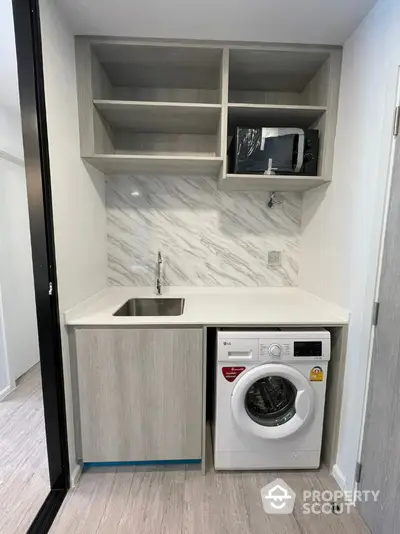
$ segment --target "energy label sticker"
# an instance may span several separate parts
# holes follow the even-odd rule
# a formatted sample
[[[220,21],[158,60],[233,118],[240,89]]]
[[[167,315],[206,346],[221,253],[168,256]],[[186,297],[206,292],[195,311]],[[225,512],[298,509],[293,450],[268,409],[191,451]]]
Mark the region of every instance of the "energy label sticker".
[[[321,367],[317,366],[313,367],[310,373],[310,380],[311,382],[315,381],[318,382],[322,382],[324,377],[324,373]]]

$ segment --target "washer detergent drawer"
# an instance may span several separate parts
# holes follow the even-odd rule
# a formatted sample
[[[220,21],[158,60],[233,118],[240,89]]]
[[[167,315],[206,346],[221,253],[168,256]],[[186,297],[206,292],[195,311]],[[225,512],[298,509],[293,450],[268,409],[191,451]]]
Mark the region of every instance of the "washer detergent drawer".
[[[259,361],[259,343],[257,338],[244,338],[230,339],[218,338],[218,361],[235,362],[245,363],[245,362]]]

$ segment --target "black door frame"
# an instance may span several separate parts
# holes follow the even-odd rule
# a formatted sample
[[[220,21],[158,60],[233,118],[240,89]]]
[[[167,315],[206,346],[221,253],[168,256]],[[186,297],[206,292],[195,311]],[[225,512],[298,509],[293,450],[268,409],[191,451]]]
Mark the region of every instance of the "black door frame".
[[[23,139],[31,239],[34,281],[43,393],[45,424],[49,467],[50,491],[29,530],[29,534],[44,533],[48,531],[69,488],[70,483],[63,370],[56,272],[48,141],[45,102],[40,24],[38,0],[13,0],[13,7]]]

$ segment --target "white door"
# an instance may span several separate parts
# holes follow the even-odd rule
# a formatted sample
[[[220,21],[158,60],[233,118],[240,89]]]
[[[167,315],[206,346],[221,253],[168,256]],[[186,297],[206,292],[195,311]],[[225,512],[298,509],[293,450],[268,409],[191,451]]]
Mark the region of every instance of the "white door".
[[[313,391],[309,383],[303,375],[295,369],[286,365],[278,364],[265,364],[253,368],[239,378],[232,393],[231,402],[231,409],[236,422],[241,429],[253,435],[267,439],[280,439],[294,434],[307,423],[312,414],[313,408]]]

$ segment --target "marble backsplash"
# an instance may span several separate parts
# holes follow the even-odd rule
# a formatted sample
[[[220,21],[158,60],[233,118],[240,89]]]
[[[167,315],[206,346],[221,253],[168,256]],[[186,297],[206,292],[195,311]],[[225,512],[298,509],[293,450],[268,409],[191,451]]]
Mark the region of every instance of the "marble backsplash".
[[[297,286],[301,214],[301,195],[297,193],[284,194],[284,203],[271,209],[267,207],[269,193],[251,192],[222,192],[217,190],[216,181],[210,178],[170,178],[115,176],[108,178],[106,191],[108,236],[108,276],[110,285],[155,285],[157,251],[161,250],[164,260],[163,276],[165,285],[187,286]],[[281,267],[268,266],[268,253],[271,249],[281,251]]]

